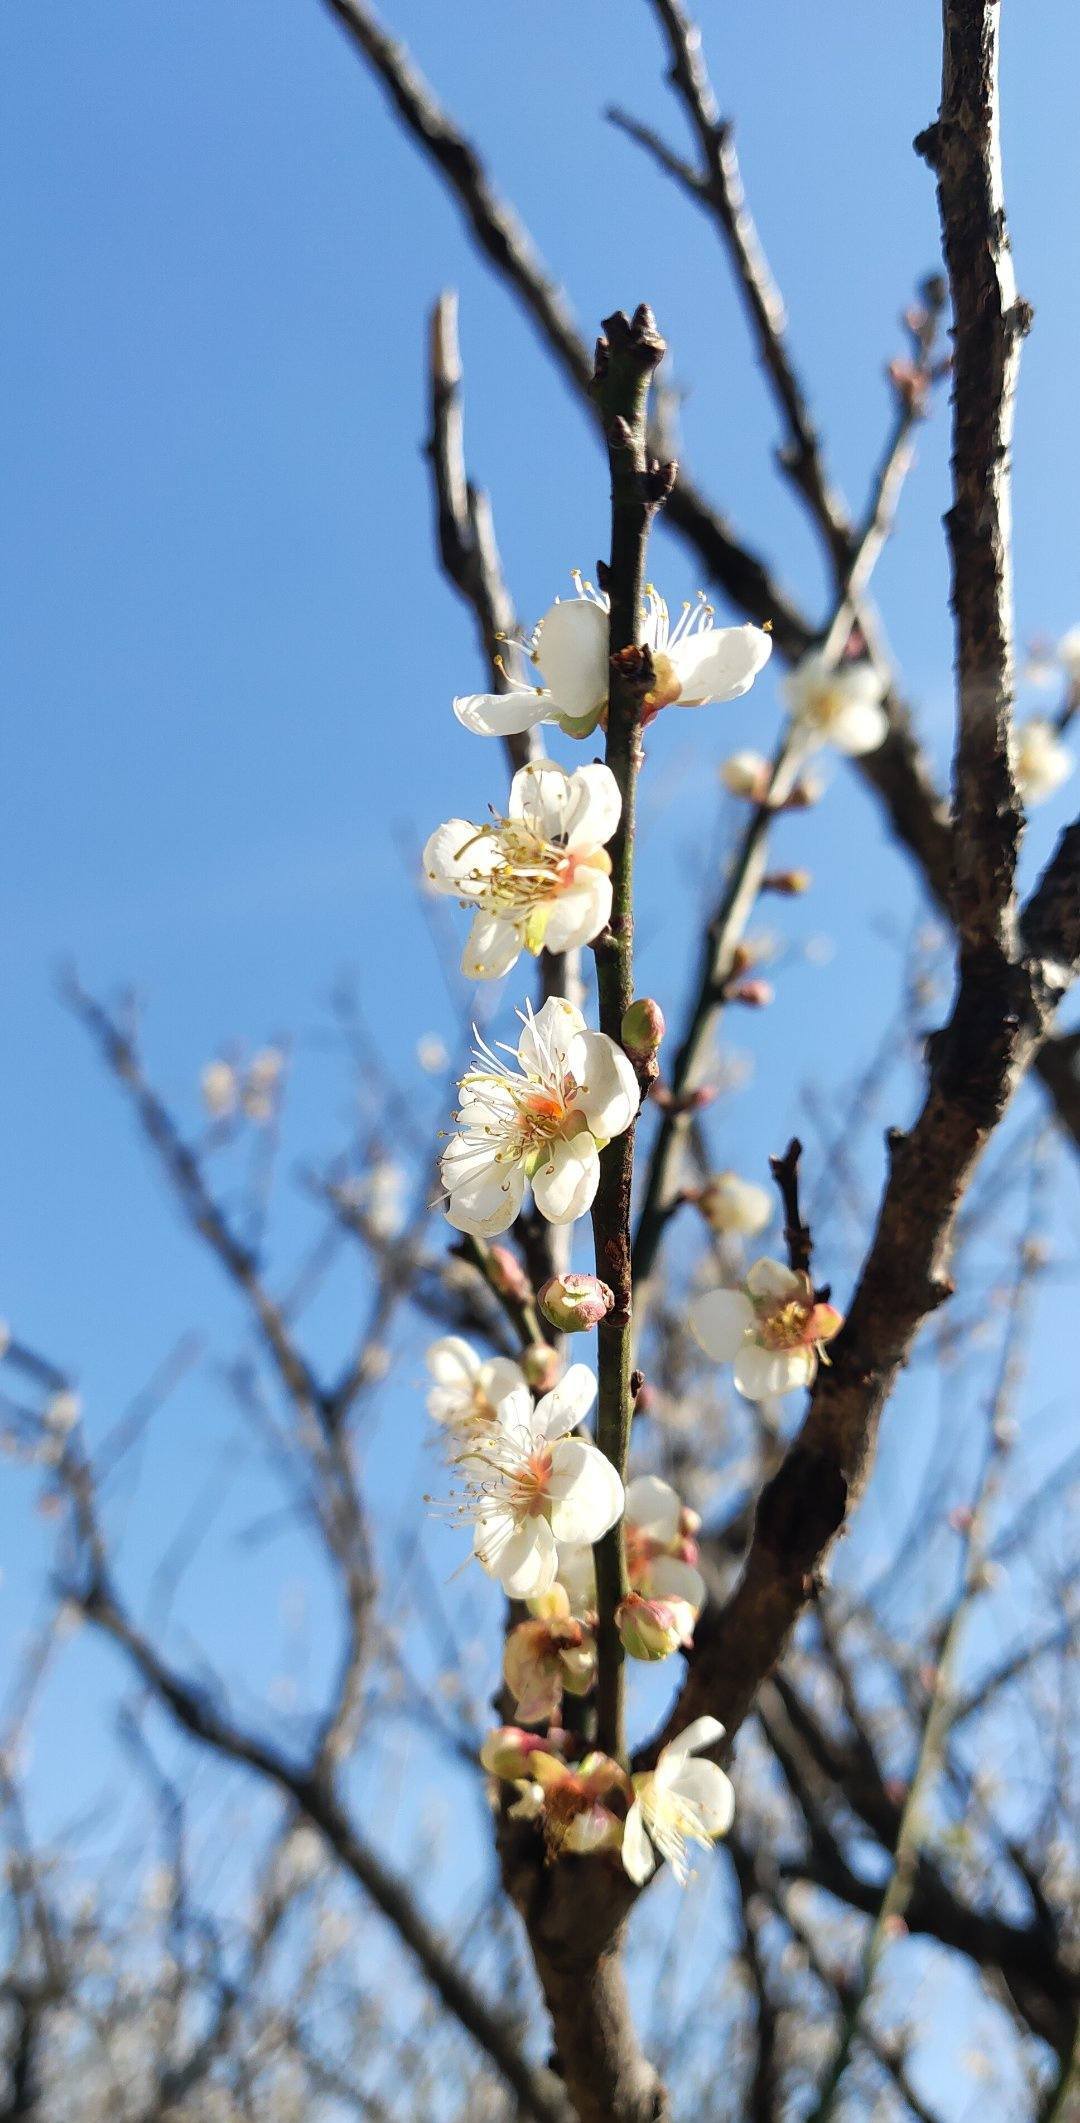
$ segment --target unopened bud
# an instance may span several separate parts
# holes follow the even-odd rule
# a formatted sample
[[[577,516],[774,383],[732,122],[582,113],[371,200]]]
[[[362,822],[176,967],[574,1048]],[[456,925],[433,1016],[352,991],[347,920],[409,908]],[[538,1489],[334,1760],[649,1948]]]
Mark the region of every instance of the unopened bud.
[[[738,982],[733,987],[726,989],[726,1001],[737,1002],[750,1007],[759,1008],[768,1006],[774,1000],[774,990],[771,983],[763,979],[752,979]]]
[[[691,1641],[696,1613],[689,1602],[676,1598],[650,1598],[631,1592],[617,1607],[615,1619],[624,1650],[630,1658],[651,1662],[663,1660]]]
[[[797,810],[811,807],[820,801],[824,793],[824,784],[819,776],[809,773],[802,776],[794,785],[781,808],[793,810]]]
[[[638,1415],[647,1415],[654,1411],[657,1404],[657,1398],[656,1389],[644,1380],[637,1387],[634,1400],[634,1412]]]
[[[714,1085],[703,1085],[676,1095],[668,1085],[658,1082],[652,1088],[651,1096],[655,1104],[663,1111],[678,1115],[688,1114],[702,1110],[714,1102],[718,1095],[718,1087]]]
[[[487,1260],[487,1274],[490,1285],[498,1294],[520,1303],[528,1303],[532,1297],[532,1287],[528,1276],[518,1259],[508,1247],[493,1244],[489,1249]]]
[[[482,1745],[480,1756],[481,1764],[489,1773],[513,1781],[524,1778],[529,1775],[529,1758],[537,1753],[549,1751],[549,1741],[516,1726],[503,1726],[489,1734]]]
[[[793,869],[769,873],[762,881],[762,891],[769,891],[782,896],[801,896],[809,890],[812,882],[811,873],[805,869]]]
[[[632,1061],[643,1062],[651,1060],[657,1052],[665,1034],[665,1020],[659,1005],[652,998],[640,998],[631,1004],[622,1018],[620,1036],[622,1047]]]
[[[762,803],[767,795],[770,776],[769,763],[760,753],[747,750],[732,754],[720,767],[720,779],[731,795],[756,803]]]
[[[548,1279],[537,1296],[540,1310],[551,1325],[565,1333],[585,1331],[597,1326],[614,1307],[614,1295],[612,1289],[594,1275],[569,1273]]]
[[[527,1347],[521,1356],[521,1366],[528,1384],[534,1391],[545,1393],[552,1390],[557,1381],[561,1367],[558,1353],[549,1345],[542,1342],[536,1342]]]

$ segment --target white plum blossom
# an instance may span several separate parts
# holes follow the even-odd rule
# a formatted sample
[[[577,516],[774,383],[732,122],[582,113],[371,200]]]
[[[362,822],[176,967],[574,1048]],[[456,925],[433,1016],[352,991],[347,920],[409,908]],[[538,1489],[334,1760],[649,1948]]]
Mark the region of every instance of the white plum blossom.
[[[1074,684],[1080,682],[1080,624],[1069,629],[1057,644],[1056,653],[1057,660],[1069,681]]]
[[[703,1717],[691,1722],[660,1754],[655,1770],[633,1776],[634,1799],[624,1826],[622,1849],[624,1869],[637,1884],[643,1884],[656,1868],[656,1851],[667,1860],[678,1883],[684,1885],[688,1876],[688,1841],[707,1847],[728,1832],[734,1815],[734,1792],[730,1780],[717,1764],[692,1758],[721,1739],[725,1728],[713,1717]]]
[[[534,1404],[528,1388],[515,1389],[500,1405],[497,1422],[482,1436],[473,1436],[457,1465],[463,1491],[461,1514],[474,1522],[474,1551],[483,1568],[499,1581],[509,1598],[533,1599],[551,1589],[557,1576],[557,1542],[594,1543],[618,1520],[623,1508],[623,1486],[616,1468],[592,1442],[569,1434],[588,1414],[596,1395],[596,1380],[585,1365],[572,1365],[556,1387]]]
[[[593,764],[570,773],[549,760],[537,760],[519,770],[512,780],[506,816],[481,826],[456,817],[440,826],[427,842],[423,857],[426,876],[436,892],[449,895],[476,909],[461,970],[471,979],[498,978],[515,965],[521,950],[563,952],[591,942],[609,922],[612,901],[611,864],[605,846],[617,829],[622,799],[614,776],[604,764]]]
[[[697,1198],[698,1207],[712,1229],[718,1232],[754,1236],[760,1233],[772,1219],[773,1201],[768,1191],[755,1183],[746,1180],[730,1169],[710,1175]]]
[[[1051,798],[1072,773],[1075,763],[1072,753],[1062,741],[1053,722],[1045,717],[1033,717],[1016,730],[1013,748],[1013,764],[1018,789],[1025,806],[1031,807]]]
[[[609,598],[575,572],[576,598],[557,601],[545,614],[529,643],[509,644],[514,662],[506,667],[508,691],[463,697],[454,700],[454,712],[465,727],[481,735],[517,735],[541,723],[556,723],[570,736],[588,736],[606,711],[609,685]],[[641,642],[652,652],[656,675],[655,687],[645,704],[646,717],[667,705],[699,706],[742,698],[771,654],[771,638],[753,625],[715,628],[712,610],[703,596],[685,606],[673,625],[667,605],[651,585],[646,589]],[[542,682],[536,685],[527,674],[530,663]]]
[[[550,1224],[568,1225],[589,1211],[599,1182],[599,1149],[630,1126],[641,1102],[638,1083],[629,1058],[606,1035],[588,1030],[580,1011],[564,998],[554,997],[535,1015],[526,1005],[518,1048],[502,1047],[515,1066],[511,1066],[479,1038],[473,1066],[461,1080],[457,1127],[439,1161],[447,1200],[446,1214],[452,1226],[475,1236],[493,1236],[509,1228],[520,1210],[526,1182],[530,1181],[537,1209]]]
[[[463,1337],[445,1336],[431,1344],[426,1353],[426,1362],[433,1384],[427,1396],[427,1410],[432,1419],[466,1441],[497,1423],[499,1403],[528,1386],[521,1367],[507,1357],[482,1358]]]
[[[705,1582],[695,1566],[698,1554],[695,1536],[701,1521],[682,1504],[675,1490],[655,1475],[636,1476],[625,1488],[624,1535],[628,1578],[632,1591],[647,1598],[682,1600],[693,1609],[695,1620],[706,1600]],[[562,1543],[559,1550],[558,1580],[567,1592],[573,1614],[588,1615],[597,1607],[592,1547]]]
[[[884,684],[873,666],[865,660],[837,664],[816,649],[803,658],[783,682],[790,715],[808,751],[829,744],[849,756],[862,756],[880,747],[888,731],[888,719],[883,703]]]
[[[732,1362],[735,1386],[748,1399],[761,1402],[813,1384],[824,1345],[840,1331],[843,1316],[831,1305],[817,1302],[809,1276],[765,1257],[753,1263],[740,1289],[717,1289],[701,1295],[691,1303],[689,1320],[692,1331],[705,1353],[717,1362]]]
[[[729,756],[722,764],[719,771],[721,782],[731,795],[759,802],[764,800],[769,785],[770,767],[768,760],[761,754],[753,750],[743,749]]]
[[[220,1058],[209,1061],[201,1072],[200,1087],[204,1105],[213,1118],[224,1118],[235,1110],[239,1096],[239,1085],[235,1069],[226,1061]]]

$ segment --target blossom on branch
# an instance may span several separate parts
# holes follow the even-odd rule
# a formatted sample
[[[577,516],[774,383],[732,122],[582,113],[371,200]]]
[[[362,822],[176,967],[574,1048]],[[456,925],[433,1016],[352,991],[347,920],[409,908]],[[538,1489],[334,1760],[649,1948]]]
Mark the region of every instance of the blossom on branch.
[[[462,1492],[459,1514],[474,1523],[474,1552],[482,1566],[512,1598],[532,1599],[551,1590],[557,1575],[557,1541],[593,1544],[614,1525],[623,1511],[623,1486],[616,1468],[591,1441],[569,1435],[588,1413],[596,1397],[596,1379],[585,1365],[572,1365],[557,1386],[535,1404],[527,1387],[516,1389],[500,1404],[497,1421],[487,1432],[471,1437],[456,1465]]]
[[[790,714],[807,751],[829,744],[851,757],[862,756],[880,747],[888,731],[888,718],[883,703],[884,686],[878,673],[868,661],[860,660],[837,665],[820,651],[812,651],[796,665],[783,684]]]
[[[701,1521],[683,1505],[673,1487],[654,1475],[633,1478],[625,1491],[624,1536],[627,1571],[632,1594],[647,1602],[675,1603],[675,1613],[661,1616],[658,1626],[667,1629],[673,1621],[683,1625],[670,1650],[688,1641],[706,1597],[705,1581],[696,1567],[698,1552],[695,1536]],[[597,1605],[592,1547],[560,1544],[557,1573],[575,1615],[590,1615]],[[657,1617],[642,1617],[639,1609],[633,1610],[645,1628],[657,1626]],[[654,1657],[664,1654],[634,1650],[630,1655]]]
[[[1062,741],[1052,721],[1042,717],[1033,717],[1015,731],[1013,761],[1017,787],[1025,806],[1029,808],[1051,798],[1073,772],[1075,762],[1072,754]]]
[[[541,723],[557,723],[569,736],[586,737],[606,713],[609,685],[609,598],[575,572],[576,598],[556,602],[544,616],[530,641],[508,644],[513,659],[506,666],[507,692],[460,697],[454,700],[454,713],[465,727],[481,735],[517,735]],[[732,700],[744,696],[772,652],[769,634],[753,625],[717,628],[705,596],[685,605],[673,624],[665,601],[650,584],[646,589],[641,645],[651,650],[655,674],[654,688],[644,703],[645,720],[672,703],[693,707]],[[534,666],[543,683],[530,683],[526,664]]]
[[[463,1337],[445,1336],[432,1343],[426,1353],[426,1365],[434,1383],[427,1396],[427,1410],[432,1419],[465,1441],[487,1431],[497,1420],[499,1404],[511,1394],[527,1386],[521,1366],[506,1357],[482,1358]]]
[[[521,950],[563,952],[591,942],[609,922],[612,902],[611,864],[605,848],[618,826],[622,800],[613,773],[600,763],[569,773],[552,761],[540,760],[523,767],[512,780],[506,817],[482,826],[457,818],[445,822],[430,836],[422,855],[426,876],[434,889],[476,909],[461,968],[468,979],[498,978],[515,965]]]
[[[514,1818],[535,1820],[542,1829],[549,1863],[566,1854],[588,1855],[619,1848],[623,1832],[623,1810],[631,1792],[626,1774],[612,1758],[594,1751],[572,1766],[535,1740],[535,1736],[510,1727],[492,1733],[481,1749],[481,1763],[489,1772],[515,1784],[520,1795],[510,1811]],[[608,1803],[614,1797],[618,1811],[613,1811]]]
[[[558,1583],[531,1602],[532,1618],[515,1626],[506,1638],[503,1667],[505,1681],[516,1701],[518,1717],[524,1725],[550,1722],[559,1717],[564,1691],[577,1696],[586,1695],[595,1681],[597,1658],[595,1640],[585,1620],[571,1615],[569,1597]]]
[[[734,1233],[754,1237],[770,1223],[773,1213],[773,1198],[766,1189],[743,1178],[732,1170],[725,1170],[710,1175],[696,1196],[697,1206],[711,1229],[719,1233]]]
[[[633,1776],[634,1800],[625,1823],[622,1847],[624,1869],[637,1884],[643,1884],[655,1869],[657,1851],[668,1862],[677,1881],[684,1886],[688,1876],[687,1842],[707,1847],[729,1830],[734,1814],[734,1790],[728,1777],[716,1764],[691,1758],[721,1739],[725,1728],[713,1717],[703,1717],[693,1721],[660,1754],[655,1770]]]
[[[608,1036],[587,1030],[581,1013],[564,998],[554,997],[535,1016],[527,1005],[521,1016],[523,1031],[516,1050],[504,1045],[513,1067],[479,1038],[473,1068],[462,1078],[457,1127],[440,1159],[441,1178],[448,1198],[446,1214],[451,1225],[475,1236],[492,1236],[507,1229],[518,1215],[528,1180],[540,1214],[554,1225],[570,1224],[590,1209],[599,1181],[599,1149],[631,1125],[641,1100],[637,1080],[629,1060]]]
[[[834,1306],[817,1301],[809,1276],[766,1257],[753,1264],[740,1288],[709,1291],[691,1302],[690,1326],[703,1351],[716,1362],[732,1362],[735,1386],[748,1400],[761,1401],[812,1385],[826,1344],[835,1337],[844,1321]]]

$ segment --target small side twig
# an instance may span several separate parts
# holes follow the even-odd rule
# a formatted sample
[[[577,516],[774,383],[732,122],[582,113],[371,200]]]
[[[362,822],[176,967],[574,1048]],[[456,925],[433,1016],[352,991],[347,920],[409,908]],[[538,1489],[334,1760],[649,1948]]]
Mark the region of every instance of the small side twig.
[[[809,1275],[812,1253],[811,1231],[802,1218],[800,1203],[798,1170],[802,1152],[802,1143],[796,1138],[792,1138],[782,1156],[772,1156],[769,1160],[770,1168],[782,1200],[785,1221],[784,1236],[791,1270]]]

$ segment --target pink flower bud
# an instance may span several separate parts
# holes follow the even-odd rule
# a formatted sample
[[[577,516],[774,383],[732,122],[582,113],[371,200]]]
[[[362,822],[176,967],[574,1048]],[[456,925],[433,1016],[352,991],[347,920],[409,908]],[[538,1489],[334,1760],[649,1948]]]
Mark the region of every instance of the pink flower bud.
[[[694,1609],[687,1601],[675,1597],[651,1598],[632,1592],[619,1605],[615,1618],[623,1646],[628,1656],[639,1660],[653,1662],[665,1659],[682,1646],[691,1643],[696,1616]]]
[[[528,1275],[512,1251],[507,1247],[495,1244],[488,1249],[488,1279],[492,1287],[498,1294],[520,1303],[531,1302],[532,1288]]]
[[[774,998],[774,990],[771,983],[763,979],[757,978],[738,982],[726,990],[726,999],[730,1002],[737,1002],[749,1007],[760,1008],[768,1006]]]
[[[550,1345],[537,1341],[527,1347],[521,1356],[521,1366],[528,1384],[535,1392],[544,1393],[551,1391],[557,1382],[560,1370],[560,1359],[558,1354]]]
[[[492,1774],[513,1781],[529,1776],[530,1757],[540,1752],[550,1753],[550,1741],[519,1727],[503,1726],[489,1734],[482,1745],[480,1757],[482,1766]]]
[[[622,1047],[633,1062],[647,1062],[656,1055],[665,1034],[665,1020],[659,1005],[652,998],[640,998],[631,1004],[622,1018],[620,1036]]]
[[[594,1275],[569,1273],[548,1279],[538,1294],[540,1310],[551,1325],[565,1333],[588,1330],[598,1325],[614,1307],[614,1294],[610,1287]]]

